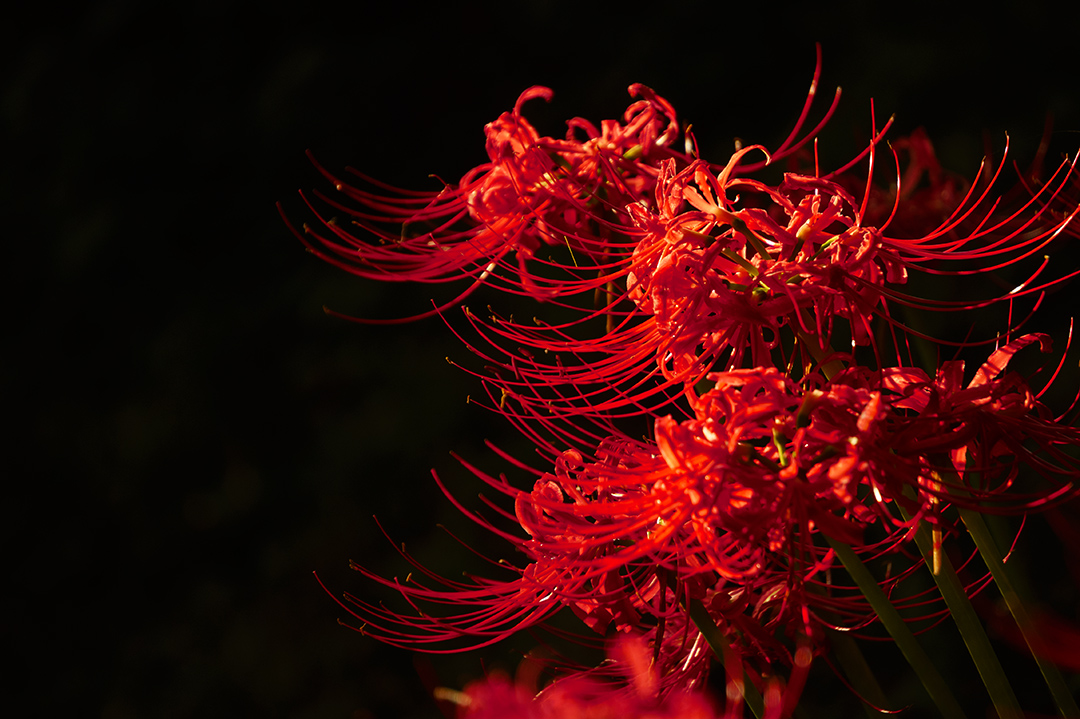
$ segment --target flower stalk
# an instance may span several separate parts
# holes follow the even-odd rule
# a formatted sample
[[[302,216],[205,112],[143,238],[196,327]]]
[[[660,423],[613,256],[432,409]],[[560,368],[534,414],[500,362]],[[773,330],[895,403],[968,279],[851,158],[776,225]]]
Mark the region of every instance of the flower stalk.
[[[916,532],[916,543],[950,611],[951,616],[965,643],[1000,719],[1020,719],[1023,715],[1014,692],[976,612],[948,557],[940,552],[940,543],[933,538],[925,525],[918,525]],[[911,517],[905,513],[905,519],[911,522]]]
[[[1080,716],[1080,708],[1057,666],[1043,656],[1034,638],[1034,624],[1010,577],[1002,557],[983,519],[977,512],[961,508],[960,516],[977,547],[1023,636],[1047,684],[1060,716],[1064,718]]]
[[[851,547],[830,538],[829,544],[872,607],[906,659],[919,677],[921,682],[942,715],[948,719],[964,719],[965,715],[951,690],[930,658],[914,636],[907,624],[885,594],[876,580]]]

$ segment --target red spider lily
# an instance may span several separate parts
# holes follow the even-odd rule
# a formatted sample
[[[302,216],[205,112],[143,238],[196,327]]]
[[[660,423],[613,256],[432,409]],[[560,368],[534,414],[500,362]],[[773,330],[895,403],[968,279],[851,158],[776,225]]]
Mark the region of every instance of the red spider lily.
[[[887,372],[881,383],[899,394],[890,404],[905,415],[896,420],[891,439],[892,452],[898,457],[921,458],[919,486],[928,496],[988,512],[1017,513],[1049,507],[1075,497],[1080,488],[1080,461],[1067,450],[1080,444],[1080,431],[1052,416],[1018,373],[1006,371],[1010,360],[1020,349],[1038,342],[1044,352],[1051,348],[1048,336],[1034,334],[1020,337],[992,353],[967,385],[963,385],[964,362],[945,362],[932,379],[918,369],[898,369]],[[1038,476],[1048,485],[1023,492],[1016,486],[1021,470]]]
[[[513,580],[456,582],[435,575],[410,558],[417,571],[403,583],[382,579],[357,566],[364,574],[400,592],[418,611],[411,617],[347,596],[357,609],[349,609],[365,622],[360,631],[388,643],[428,651],[455,651],[445,647],[456,639],[465,639],[470,647],[487,645],[542,622],[566,606],[598,633],[635,631],[647,634],[664,691],[700,684],[708,670],[711,650],[687,614],[689,602],[702,602],[737,652],[756,665],[767,668],[774,659],[791,665],[791,653],[772,635],[776,629],[801,631],[806,624],[798,589],[790,590],[791,573],[812,575],[817,568],[797,567],[785,559],[772,561],[763,553],[784,543],[778,533],[751,528],[751,514],[759,513],[754,490],[763,482],[752,477],[773,470],[742,461],[748,452],[739,444],[740,466],[732,469],[751,478],[712,500],[718,512],[731,516],[730,529],[712,527],[700,492],[712,492],[710,477],[686,458],[669,459],[675,439],[666,439],[660,447],[612,437],[589,464],[577,451],[564,454],[552,474],[543,476],[529,494],[511,489],[504,480],[478,475],[516,500],[515,519],[530,537],[522,541],[473,516],[476,520],[510,540],[532,561]],[[812,508],[809,513],[836,529],[845,524]],[[711,449],[729,462],[727,448],[719,444]],[[828,567],[828,559],[813,560]]]
[[[657,444],[639,443],[620,436],[608,439],[589,463],[578,451],[564,453],[553,472],[538,479],[532,492],[522,492],[477,471],[478,476],[515,499],[515,519],[530,537],[524,541],[499,531],[532,560],[513,581],[460,583],[438,577],[414,562],[418,571],[441,586],[374,579],[401,592],[411,602],[458,607],[458,613],[445,618],[425,609],[410,617],[349,597],[366,623],[362,631],[389,643],[424,648],[463,637],[480,646],[542,622],[565,605],[596,630],[651,631],[657,658],[668,658],[672,681],[680,686],[699,678],[703,666],[687,658],[706,650],[685,616],[687,600],[707,601],[709,610],[740,648],[751,652],[786,653],[770,636],[772,626],[784,628],[801,617],[803,579],[830,565],[826,550],[814,546],[809,532],[816,527],[851,540],[859,534],[856,505],[844,477],[835,478],[822,469],[808,482],[788,466],[814,469],[825,454],[816,444],[782,459],[783,442],[770,443],[778,431],[806,433],[807,427],[796,427],[800,400],[792,382],[772,369],[718,376],[718,389],[703,396],[698,407],[710,416],[676,425],[669,417],[657,421]],[[749,611],[755,621],[747,623],[739,617]],[[478,609],[462,613],[459,609],[470,604]]]
[[[495,317],[485,326],[470,314],[469,319],[493,349],[481,355],[495,368],[502,394],[564,416],[608,416],[654,412],[713,368],[794,364],[792,340],[818,362],[825,361],[838,322],[845,324],[852,346],[872,342],[872,317],[877,314],[894,323],[885,300],[925,310],[972,309],[1040,293],[1076,273],[1035,284],[1048,259],[1011,292],[978,300],[944,301],[916,298],[891,288],[906,281],[909,270],[960,275],[994,271],[1023,260],[1040,251],[1069,225],[1078,210],[1058,220],[1036,202],[1050,202],[1067,188],[1075,169],[1065,162],[1047,185],[1018,207],[1002,213],[990,196],[997,174],[976,195],[971,188],[945,220],[921,238],[907,239],[887,236],[888,217],[880,229],[864,224],[869,189],[860,202],[836,181],[789,172],[775,188],[737,175],[739,164],[752,148],[743,148],[719,174],[697,161],[680,170],[672,161],[664,163],[657,180],[655,210],[640,203],[626,207],[635,225],[636,248],[619,272],[608,273],[608,304],[600,309],[580,308],[581,318],[559,324],[531,326]],[[951,271],[938,268],[945,261],[962,262],[965,269]],[[573,386],[571,395],[554,395],[553,389]]]
[[[552,95],[545,87],[529,88],[512,110],[486,127],[488,161],[440,192],[384,195],[344,184],[319,168],[359,209],[318,196],[383,243],[369,243],[329,218],[300,237],[318,255],[362,277],[431,283],[470,280],[457,302],[481,285],[546,303],[550,321],[466,317],[485,342],[466,344],[488,364],[482,373],[492,406],[533,440],[551,472],[512,462],[536,479],[528,491],[462,463],[513,503],[513,512],[487,501],[501,525],[465,510],[440,481],[438,486],[466,515],[515,547],[524,562],[493,561],[510,579],[446,579],[400,550],[414,570],[403,582],[356,569],[402,597],[414,611],[405,613],[346,595],[362,632],[388,644],[438,653],[481,647],[546,624],[557,611],[569,610],[597,635],[632,634],[643,640],[630,665],[652,664],[618,703],[593,679],[611,674],[600,668],[527,700],[506,682],[493,681],[470,692],[468,716],[576,716],[595,703],[623,714],[665,716],[664,698],[704,683],[713,659],[722,659],[731,685],[772,675],[777,667],[790,668],[795,698],[811,659],[826,651],[825,628],[861,631],[877,620],[863,591],[831,577],[838,554],[867,588],[843,542],[863,559],[894,558],[929,524],[933,530],[935,574],[944,530],[955,530],[952,507],[1015,514],[1054,506],[1080,494],[1080,432],[1052,415],[1009,362],[1025,346],[1050,346],[1046,335],[1014,336],[1013,302],[1030,296],[1037,308],[1047,288],[1077,273],[1043,278],[1050,258],[1031,271],[1025,267],[1075,221],[1075,162],[1065,160],[1042,186],[1023,185],[1020,201],[994,196],[1002,171],[985,164],[970,184],[943,172],[925,135],[917,133],[894,149],[896,190],[884,195],[873,184],[886,124],[856,159],[832,173],[788,172],[774,185],[751,176],[767,163],[796,154],[821,128],[801,134],[817,85],[817,73],[796,127],[772,156],[763,146],[740,148],[721,166],[671,147],[680,130],[670,104],[639,84],[622,122],[572,120],[565,141],[541,136],[521,115],[526,100]],[[916,333],[897,322],[894,309],[973,310],[1008,301],[1008,331],[990,340],[951,342],[964,348],[994,342],[996,348],[965,384],[963,361],[944,362],[932,374],[904,364],[902,346]],[[955,300],[919,297],[898,290],[914,272],[961,277],[1017,269],[1023,278],[1013,289]],[[645,417],[652,437],[633,440],[619,420]],[[922,592],[895,604],[944,616]],[[907,563],[881,583],[888,595],[917,568]],[[867,156],[865,182],[853,189],[848,170]],[[774,684],[771,716],[788,716],[794,700],[777,700]],[[975,592],[990,581],[984,576],[965,588]],[[876,366],[858,364],[872,352]]]
[[[664,211],[682,204],[671,202],[654,218],[637,213],[634,220],[646,232],[634,254],[643,260],[628,280],[629,294],[641,310],[655,317],[657,330],[665,339],[658,350],[666,376],[684,378],[708,368],[723,349],[730,348],[729,369],[741,365],[747,349],[755,366],[770,364],[770,351],[779,344],[781,325],[793,323],[802,334],[812,334],[827,343],[835,317],[850,321],[856,343],[865,343],[868,336],[865,320],[876,308],[884,282],[902,283],[907,276],[895,252],[882,244],[879,230],[861,226],[855,200],[834,182],[789,173],[776,189],[748,180],[730,179],[730,172],[746,152],[755,148],[747,148],[733,156],[728,169],[715,177],[698,164],[670,178],[671,186],[693,208],[671,215]],[[784,213],[786,222],[778,223],[768,211],[754,207],[737,210],[726,196],[741,190],[762,192]]]
[[[669,416],[656,419],[654,443],[612,435],[589,457],[570,449],[525,493],[470,466],[477,476],[515,501],[513,519],[529,537],[522,540],[469,513],[474,520],[512,542],[530,561],[510,581],[444,579],[408,558],[432,586],[413,576],[403,584],[364,573],[401,593],[418,611],[412,617],[347,596],[365,623],[361,631],[391,644],[439,652],[456,639],[481,647],[543,622],[567,607],[598,633],[635,631],[647,635],[665,687],[684,687],[701,681],[709,653],[687,613],[691,602],[700,602],[742,660],[763,669],[777,661],[791,665],[792,653],[776,637],[820,636],[822,610],[857,628],[870,621],[865,603],[848,589],[822,579],[835,561],[819,534],[847,543],[867,557],[892,553],[912,538],[912,530],[923,521],[942,528],[949,503],[1012,513],[1049,506],[1077,495],[1080,463],[1064,450],[1080,442],[1080,432],[1054,421],[1008,364],[1018,350],[1047,339],[1028,334],[995,351],[965,386],[962,362],[946,363],[933,380],[917,369],[894,368],[878,372],[852,367],[828,381],[814,373],[798,384],[773,367],[711,374],[715,388],[690,398],[695,417],[679,422]],[[1047,490],[1015,492],[1019,467],[1030,467],[1052,482]],[[876,527],[874,543],[862,540],[869,527]],[[450,614],[433,612],[427,605],[450,607]],[[912,518],[902,519],[897,504]]]
[[[353,171],[362,181],[394,195],[384,195],[344,183],[316,163],[318,170],[360,208],[352,208],[316,191],[315,196],[380,242],[373,243],[320,213],[311,200],[307,202],[329,235],[308,226],[298,236],[316,255],[359,276],[392,281],[445,282],[471,278],[471,287],[453,301],[459,301],[482,283],[493,283],[507,291],[545,299],[564,291],[527,266],[541,245],[567,246],[577,261],[602,267],[607,255],[618,248],[609,241],[610,229],[625,223],[625,206],[650,192],[659,160],[679,155],[668,148],[679,134],[673,107],[647,87],[637,84],[629,87],[630,96],[644,98],[629,105],[623,122],[603,121],[599,129],[581,117],[570,121],[566,140],[541,137],[521,113],[523,103],[534,98],[552,99],[552,91],[539,85],[523,92],[513,109],[485,127],[489,162],[468,171],[457,186],[448,185],[440,192],[412,192],[392,188]]]
[[[821,362],[828,353],[837,324],[843,324],[853,346],[872,343],[871,319],[876,313],[892,323],[888,302],[928,310],[980,308],[998,300],[1037,296],[1062,277],[1035,283],[1048,260],[1007,294],[954,301],[915,298],[897,291],[911,269],[937,274],[967,275],[998,270],[1040,253],[1069,224],[1078,210],[1055,214],[1076,174],[1067,162],[1025,202],[1006,211],[992,194],[1005,161],[991,174],[985,166],[960,197],[960,183],[943,172],[926,137],[918,132],[898,143],[911,159],[902,177],[897,158],[896,185],[888,215],[873,182],[876,148],[890,125],[879,130],[859,157],[827,176],[789,173],[774,187],[747,176],[771,161],[797,154],[831,116],[837,99],[811,133],[800,134],[816,93],[821,51],[812,84],[795,128],[772,155],[759,146],[740,149],[721,167],[671,150],[679,129],[672,105],[642,85],[631,85],[630,94],[642,97],[626,111],[623,122],[571,120],[565,141],[540,136],[521,114],[527,99],[552,97],[547,87],[528,88],[511,111],[486,127],[488,162],[466,173],[459,184],[435,193],[398,192],[391,197],[348,185],[319,168],[359,209],[316,194],[382,243],[372,243],[315,211],[329,235],[307,228],[301,239],[318,255],[360,276],[397,281],[442,282],[470,278],[468,289],[426,316],[458,302],[482,284],[552,303],[567,319],[530,325],[496,317],[486,326],[470,313],[469,320],[492,347],[481,355],[488,361],[501,395],[564,416],[608,417],[663,413],[663,407],[711,370],[774,364],[795,366],[792,345]],[[861,199],[848,189],[852,164],[869,155],[869,168]],[[762,150],[765,162],[749,163],[748,154]],[[962,270],[942,269],[942,262],[962,262]],[[929,175],[929,190],[918,190],[922,174]],[[543,246],[556,254],[541,258]],[[887,234],[895,219],[896,238]]]
[[[316,167],[354,206],[315,191],[314,195],[334,216],[327,217],[306,194],[304,198],[323,229],[304,224],[303,233],[296,230],[281,211],[286,223],[313,253],[353,274],[374,279],[431,283],[471,280],[469,288],[443,307],[453,306],[483,283],[543,301],[606,287],[635,247],[621,236],[631,225],[626,206],[650,201],[661,162],[672,159],[686,165],[690,156],[670,149],[680,131],[672,105],[643,85],[635,84],[628,89],[637,100],[626,111],[622,122],[603,120],[599,128],[583,118],[571,119],[565,140],[542,137],[522,115],[522,104],[535,97],[551,100],[551,89],[535,86],[522,93],[513,109],[485,127],[488,162],[468,171],[457,185],[447,185],[439,192],[403,191],[349,170],[373,189],[347,184],[316,163]],[[821,62],[819,47],[817,66],[802,112],[792,132],[773,154],[775,159],[796,153],[821,129],[838,105],[839,88],[823,119],[809,134],[799,135],[817,91]],[[569,261],[546,260],[536,255],[541,247],[568,247]],[[376,240],[372,242],[337,220],[338,213]],[[761,163],[739,167],[740,173],[760,169]]]

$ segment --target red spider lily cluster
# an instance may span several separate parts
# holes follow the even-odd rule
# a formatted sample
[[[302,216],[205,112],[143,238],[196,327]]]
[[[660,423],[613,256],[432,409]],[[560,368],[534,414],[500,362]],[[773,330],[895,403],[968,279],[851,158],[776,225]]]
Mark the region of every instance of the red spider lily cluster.
[[[489,408],[505,416],[536,444],[542,467],[503,455],[530,484],[465,465],[506,499],[495,523],[458,505],[469,517],[515,546],[521,559],[500,578],[447,579],[407,556],[416,569],[404,583],[355,568],[402,595],[411,609],[397,611],[347,595],[364,633],[394,646],[450,652],[495,643],[570,610],[597,636],[634,636],[616,650],[622,657],[539,692],[498,679],[465,690],[463,716],[715,716],[710,705],[684,691],[701,687],[716,659],[723,662],[729,683],[764,692],[769,716],[789,716],[812,658],[828,651],[827,629],[869,630],[876,618],[861,591],[841,579],[834,543],[844,543],[867,561],[905,553],[919,527],[931,526],[937,547],[956,528],[955,507],[995,513],[1025,513],[1072,499],[1078,492],[1080,432],[1039,400],[1063,366],[1064,352],[1038,391],[1008,366],[1016,353],[1031,345],[1052,352],[1048,335],[1018,333],[1013,304],[1037,307],[1045,293],[1072,274],[1046,277],[1048,244],[1074,230],[1076,171],[1066,159],[1046,182],[1003,197],[998,191],[1004,164],[983,166],[970,182],[942,170],[923,132],[886,144],[887,122],[852,161],[826,173],[817,164],[816,135],[835,110],[839,91],[817,125],[804,132],[819,82],[817,72],[794,130],[777,148],[740,147],[723,163],[706,162],[666,99],[638,84],[622,120],[571,120],[565,139],[541,136],[523,115],[526,102],[553,94],[535,86],[485,129],[488,161],[436,192],[404,192],[359,175],[354,186],[316,165],[339,193],[305,198],[319,221],[295,233],[314,253],[356,275],[378,280],[465,284],[461,293],[422,316],[447,313],[482,285],[536,303],[532,322],[465,312],[468,345],[483,361]],[[921,311],[979,311],[998,303],[1008,307],[1008,323],[994,337],[959,341],[932,338],[899,320]],[[989,282],[981,297],[921,297],[905,291],[909,276],[989,277],[1010,270],[1010,291]],[[984,347],[974,373],[959,359],[918,367],[911,345]],[[636,439],[623,429],[636,418],[647,420],[652,435]],[[888,592],[918,567],[912,565],[881,582]],[[789,170],[770,185],[761,170],[784,164]]]

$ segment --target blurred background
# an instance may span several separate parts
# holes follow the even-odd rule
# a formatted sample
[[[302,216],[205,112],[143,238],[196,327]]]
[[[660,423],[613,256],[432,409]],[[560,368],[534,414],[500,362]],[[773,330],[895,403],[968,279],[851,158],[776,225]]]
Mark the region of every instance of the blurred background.
[[[836,3],[790,9],[763,3],[675,2],[640,10],[617,4],[545,1],[455,4],[191,1],[180,5],[111,0],[66,6],[26,4],[5,19],[7,39],[0,48],[0,202],[4,224],[3,291],[7,295],[1,397],[8,420],[3,436],[5,590],[0,640],[18,665],[5,683],[26,696],[27,716],[174,717],[439,717],[427,685],[461,686],[494,666],[512,670],[529,641],[477,655],[418,660],[338,626],[347,615],[315,581],[314,570],[334,593],[382,596],[348,565],[350,558],[390,576],[408,571],[372,517],[426,562],[453,573],[471,561],[437,525],[470,539],[476,535],[430,479],[433,467],[466,499],[477,490],[450,450],[495,471],[505,468],[481,444],[488,437],[527,459],[528,451],[503,425],[464,400],[479,385],[443,359],[468,360],[468,353],[438,320],[396,327],[361,326],[325,315],[322,307],[361,317],[395,317],[428,306],[424,289],[384,286],[352,277],[308,255],[277,214],[278,201],[296,223],[311,219],[296,190],[327,187],[303,155],[308,148],[332,172],[350,165],[396,186],[428,190],[432,173],[452,182],[485,159],[482,129],[532,84],[552,86],[556,100],[526,109],[542,134],[563,135],[563,120],[578,115],[597,121],[622,115],[630,82],[643,82],[671,101],[710,159],[726,158],[735,138],[775,146],[794,124],[813,73],[815,41],[824,47],[821,113],[837,84],[845,94],[822,151],[846,159],[868,135],[871,97],[880,119],[896,113],[898,136],[923,125],[948,169],[973,176],[988,139],[999,153],[1008,129],[1018,163],[1030,159],[1052,112],[1058,152],[1080,146],[1080,76],[1072,44],[1078,13],[1033,0],[993,14],[984,6],[957,17],[936,4]],[[1065,565],[1051,569],[1063,603],[1075,602]]]

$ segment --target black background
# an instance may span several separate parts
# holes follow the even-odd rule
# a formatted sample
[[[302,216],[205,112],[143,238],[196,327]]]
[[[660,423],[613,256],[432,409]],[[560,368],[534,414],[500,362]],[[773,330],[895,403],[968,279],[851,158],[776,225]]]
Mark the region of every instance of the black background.
[[[554,104],[531,103],[527,112],[544,134],[562,135],[561,121],[578,114],[596,121],[622,114],[630,82],[650,84],[693,124],[705,157],[725,158],[734,137],[775,146],[797,116],[813,70],[815,41],[824,45],[823,100],[840,84],[845,97],[828,133],[840,158],[867,134],[871,96],[881,117],[896,112],[899,134],[923,124],[948,168],[973,175],[988,136],[998,151],[1009,129],[1018,161],[1029,158],[1052,111],[1061,150],[1080,144],[1080,77],[1072,44],[1078,20],[1043,1],[949,13],[941,3],[838,3],[792,9],[767,3],[679,2],[642,8],[607,3],[352,4],[191,2],[175,6],[120,0],[22,11],[5,18],[0,105],[4,156],[0,163],[5,311],[2,400],[5,413],[3,532],[6,582],[0,636],[17,665],[4,679],[35,716],[170,717],[437,717],[408,652],[388,649],[337,626],[342,612],[311,576],[316,569],[332,590],[375,596],[372,586],[346,568],[350,557],[390,575],[405,571],[371,516],[431,564],[451,564],[439,521],[467,535],[466,523],[439,494],[427,471],[435,466],[467,496],[474,492],[449,450],[483,463],[485,436],[515,446],[507,430],[463,399],[478,386],[442,359],[468,357],[441,323],[374,329],[325,316],[322,305],[357,316],[389,317],[425,307],[424,291],[359,281],[307,255],[277,215],[277,201],[299,222],[308,219],[296,189],[325,186],[302,154],[308,148],[332,171],[351,165],[401,187],[431,188],[431,172],[452,181],[484,159],[482,129],[533,83],[555,88]],[[458,687],[483,671],[474,656],[434,660],[435,682]],[[512,648],[489,652],[488,665],[515,666]]]

